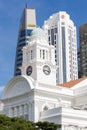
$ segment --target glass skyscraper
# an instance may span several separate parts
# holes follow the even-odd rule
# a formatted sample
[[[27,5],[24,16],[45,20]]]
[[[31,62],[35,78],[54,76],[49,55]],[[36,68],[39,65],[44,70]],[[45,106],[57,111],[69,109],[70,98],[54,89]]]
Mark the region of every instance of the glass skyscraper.
[[[21,75],[21,71],[20,68],[22,64],[23,56],[22,52],[22,48],[27,45],[27,43],[29,40],[30,34],[31,36],[31,32],[36,26],[36,20],[35,9],[31,8],[28,8],[26,7],[23,12],[20,22],[19,30],[18,34],[18,38],[16,51],[15,64],[14,72],[14,76]]]

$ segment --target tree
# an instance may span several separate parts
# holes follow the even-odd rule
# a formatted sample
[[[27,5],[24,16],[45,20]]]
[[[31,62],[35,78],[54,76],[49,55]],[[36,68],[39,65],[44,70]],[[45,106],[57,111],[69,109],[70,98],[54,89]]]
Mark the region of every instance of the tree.
[[[53,124],[55,123],[45,122],[40,122],[34,123],[30,121],[28,121],[22,118],[18,117],[11,117],[11,118],[4,115],[0,115],[0,130],[58,130],[56,129],[61,127],[61,125]]]
[[[39,130],[58,130],[56,129],[61,128],[61,125],[52,123],[46,121],[44,122],[37,122],[36,125],[38,129]]]
[[[25,119],[17,117],[13,117],[11,118],[4,115],[0,115],[0,130],[30,130],[28,129],[32,130],[35,130],[35,126],[33,122],[27,121]]]

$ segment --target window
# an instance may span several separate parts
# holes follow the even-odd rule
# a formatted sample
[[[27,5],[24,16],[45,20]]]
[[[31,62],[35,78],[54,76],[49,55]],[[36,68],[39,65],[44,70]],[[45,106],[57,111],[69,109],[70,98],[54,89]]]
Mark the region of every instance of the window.
[[[20,57],[21,58],[17,60],[17,64],[16,64],[18,67],[22,65],[22,58]]]
[[[50,30],[48,30],[48,35],[50,35]]]
[[[51,44],[54,45],[54,29],[51,29]]]
[[[17,73],[21,74],[21,70],[18,68],[16,68]]]
[[[57,33],[57,28],[55,28],[55,33]]]
[[[45,59],[45,50],[43,50],[43,59]]]
[[[48,40],[50,41],[50,36]]]
[[[21,43],[23,44],[19,44],[18,47],[22,47],[26,45],[26,43]]]
[[[31,49],[31,61],[33,58],[33,51]]]
[[[44,59],[47,58],[48,60],[48,51],[42,50],[40,50],[40,58]]]
[[[41,49],[40,51],[40,59],[41,57]]]
[[[55,36],[55,41],[56,39],[56,34]]]
[[[20,33],[20,37],[24,37],[26,33],[25,29],[24,31],[23,29]]]
[[[32,31],[32,29],[28,29],[27,32],[27,36],[30,36]]]
[[[56,46],[56,42],[55,40],[55,44]]]
[[[22,39],[20,39],[19,42],[23,42],[27,39],[24,38]]]

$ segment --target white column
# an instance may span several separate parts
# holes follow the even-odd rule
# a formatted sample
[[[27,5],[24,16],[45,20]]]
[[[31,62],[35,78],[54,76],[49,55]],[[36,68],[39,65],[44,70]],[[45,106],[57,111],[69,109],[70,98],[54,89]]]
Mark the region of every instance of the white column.
[[[28,104],[25,104],[24,107],[24,114],[28,114]]]
[[[19,106],[16,107],[17,111],[16,109],[17,113],[17,116],[19,116]]]
[[[9,116],[12,117],[14,112],[13,113],[13,108],[10,108],[9,111]]]
[[[39,101],[37,100],[35,100],[35,104],[34,109],[35,113],[34,114],[34,118],[35,122],[38,122],[39,118],[39,109],[38,111]]]
[[[22,106],[20,104],[19,109],[19,115],[22,116]]]
[[[61,130],[68,130],[64,128],[64,125],[62,125],[61,128]]]
[[[17,107],[14,107],[14,116],[17,116]]]
[[[31,103],[29,103],[28,106],[29,106],[28,113],[29,117],[28,115],[28,118],[31,122]]]
[[[35,118],[34,120],[35,116],[34,118],[35,113],[34,109],[35,105],[34,107],[34,101],[32,101],[31,104],[31,121],[33,121],[34,123]]]
[[[33,109],[33,103],[31,102],[29,102],[29,120],[32,121],[33,121],[34,109],[33,111],[34,107]]]

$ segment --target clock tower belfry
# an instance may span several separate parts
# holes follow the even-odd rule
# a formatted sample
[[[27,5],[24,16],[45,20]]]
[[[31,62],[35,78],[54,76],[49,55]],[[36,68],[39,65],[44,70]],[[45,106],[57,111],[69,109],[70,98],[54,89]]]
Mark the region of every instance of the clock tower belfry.
[[[47,38],[45,33],[44,32],[41,28],[35,28],[31,33],[31,35],[29,39],[29,41],[25,47],[23,49],[23,61],[21,69],[22,76],[23,75],[31,76],[33,79],[39,83],[44,84],[55,86],[56,84],[56,73],[55,56],[55,51],[54,46],[48,44]]]

